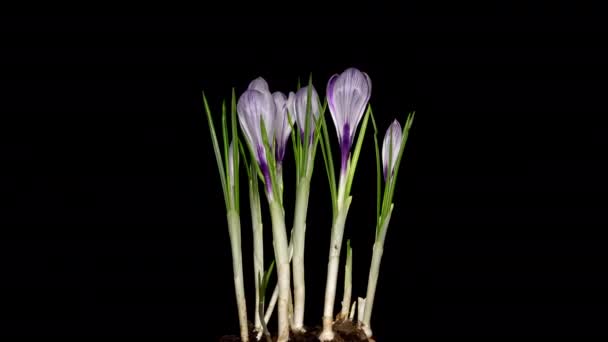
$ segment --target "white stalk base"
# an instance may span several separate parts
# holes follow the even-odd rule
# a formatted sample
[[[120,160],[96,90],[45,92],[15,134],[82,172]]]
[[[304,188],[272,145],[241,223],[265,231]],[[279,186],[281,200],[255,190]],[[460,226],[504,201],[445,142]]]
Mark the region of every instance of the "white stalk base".
[[[333,318],[331,317],[323,317],[323,330],[321,334],[319,336],[319,340],[324,342],[328,342],[333,340],[335,335],[332,328],[333,324]]]

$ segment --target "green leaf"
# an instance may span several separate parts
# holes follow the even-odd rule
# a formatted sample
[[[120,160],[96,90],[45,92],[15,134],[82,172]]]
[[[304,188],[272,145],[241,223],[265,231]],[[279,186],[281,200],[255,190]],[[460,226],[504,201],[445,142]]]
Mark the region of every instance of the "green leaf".
[[[332,210],[334,218],[337,213],[337,191],[336,187],[335,174],[333,162],[333,156],[331,152],[331,147],[325,116],[321,114],[321,126],[323,135],[321,140],[323,159],[324,157],[325,168],[327,172],[331,198],[332,206]]]
[[[267,160],[269,172],[271,179],[271,186],[274,196],[275,200],[277,200],[280,206],[283,207],[282,203],[282,199],[280,193],[279,185],[277,181],[276,170],[276,163],[273,151],[268,141],[267,134],[264,121],[262,115],[260,118],[260,126]]]
[[[252,172],[256,173],[255,172],[255,170],[251,165],[250,167],[250,163],[247,157],[241,141],[240,142],[240,138],[238,138],[239,142],[239,146],[240,156],[242,157],[245,164],[245,167],[247,171],[248,179],[251,179],[252,177]],[[255,159],[254,162],[255,164]]]
[[[229,148],[228,135],[226,113],[226,108],[225,101],[222,101],[222,115],[221,119],[222,127],[222,132],[224,155],[224,162],[227,182],[228,188],[227,195],[228,193],[228,201],[231,207],[234,207],[234,200],[232,197],[232,192],[230,187],[231,179],[228,154]]]
[[[288,112],[287,116],[289,125],[291,129],[291,136],[292,146],[294,154],[294,157],[296,169],[296,188],[299,181],[300,175],[299,161],[301,156],[300,157],[299,142],[299,135],[297,131],[296,133],[296,128],[291,118],[291,115],[288,108]]]
[[[227,193],[227,187],[224,168],[217,138],[211,114],[206,96],[203,91],[202,95],[206,114],[211,136],[213,147],[214,153],[216,160],[217,165],[224,197],[225,205],[227,210],[229,209],[229,205]]]
[[[251,178],[250,179],[250,183],[252,187],[252,191],[259,197],[259,191],[258,182],[259,180],[255,177]],[[251,168],[249,172],[252,173],[254,173],[255,172],[254,167],[253,165],[249,167]]]
[[[323,105],[320,105],[321,110],[318,118],[316,119],[315,124],[315,130],[313,140],[313,148],[311,156],[312,160],[312,163],[309,176],[313,174],[314,168],[314,161],[316,157],[316,153],[319,142],[322,135],[321,132],[321,124],[322,118],[324,115],[326,109],[327,101],[325,100]]]
[[[253,173],[257,173],[257,175],[264,183],[264,177],[258,164],[257,159],[252,146],[250,145],[249,141],[246,140],[247,144],[243,144],[247,146],[247,150],[249,151],[250,159],[250,164],[255,168],[255,172]]]
[[[402,156],[405,148],[409,133],[409,131],[413,123],[415,112],[411,112],[408,116],[402,132],[402,140],[399,153],[395,165],[393,177],[391,177],[389,198],[392,201],[398,173],[401,161]]]
[[[261,301],[263,301],[265,297],[267,287],[275,265],[275,261],[273,260],[270,265],[268,269],[264,272],[263,278],[260,274],[258,277],[259,283],[258,281],[259,287],[259,296]]]
[[[239,192],[239,152],[239,139],[237,127],[236,106],[236,102],[235,89],[233,86],[231,97],[231,120],[232,132],[234,168],[234,175],[235,179],[234,181],[235,203],[235,207],[237,214],[240,213],[239,209],[240,205]]]
[[[364,138],[367,126],[367,125],[371,110],[371,106],[368,105],[368,108],[364,117],[362,125],[359,131],[359,137],[358,135],[356,146],[353,154],[352,159],[347,178],[345,196],[349,196],[351,188],[353,179],[356,169],[358,161],[361,148]]]
[[[380,220],[380,209],[381,209],[380,205],[381,191],[382,191],[381,186],[382,185],[381,180],[381,164],[379,148],[377,136],[378,131],[373,112],[370,114],[374,130],[374,140],[376,160],[376,171],[377,176],[376,183],[377,187],[376,206],[376,231],[377,233]]]
[[[350,242],[350,239],[347,239],[347,263],[348,261],[348,260],[352,260],[352,250]]]
[[[305,124],[304,137],[305,141],[303,143],[303,157],[302,170],[306,171],[308,160],[308,151],[310,147],[309,138],[311,126],[311,121],[312,115],[311,110],[312,110],[311,106],[312,86],[312,72],[309,77],[307,92],[306,109],[306,113],[304,118],[305,120]]]

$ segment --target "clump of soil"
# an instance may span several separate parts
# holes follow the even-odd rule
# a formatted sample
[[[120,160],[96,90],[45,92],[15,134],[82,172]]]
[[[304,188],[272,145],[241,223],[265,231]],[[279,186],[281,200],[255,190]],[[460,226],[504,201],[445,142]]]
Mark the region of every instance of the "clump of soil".
[[[334,329],[335,335],[334,342],[370,342],[375,341],[367,338],[364,332],[351,321],[347,320],[337,321],[334,325]],[[321,331],[321,327],[316,327],[308,330],[303,333],[290,333],[290,341],[295,342],[321,342],[318,338]],[[241,342],[240,336],[231,335],[221,337],[219,342]],[[256,342],[256,333],[254,333],[252,325],[249,325],[250,331],[249,336],[250,342]],[[266,340],[263,335],[260,342],[265,342]],[[276,342],[278,338],[272,337],[272,342]]]

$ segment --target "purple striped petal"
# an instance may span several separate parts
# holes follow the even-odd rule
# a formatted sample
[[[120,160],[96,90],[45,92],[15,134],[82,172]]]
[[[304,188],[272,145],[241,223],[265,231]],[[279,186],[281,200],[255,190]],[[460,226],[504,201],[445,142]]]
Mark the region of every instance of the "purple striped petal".
[[[335,82],[339,76],[338,74],[334,74],[328,81],[327,90],[327,98],[328,104],[330,111],[331,116],[334,122],[339,140],[342,132],[340,132],[343,126],[343,121],[341,116],[336,115],[336,111],[334,103],[334,90]]]
[[[263,119],[269,143],[273,141],[273,121],[275,114],[275,104],[272,96],[270,92],[253,89],[247,89],[240,97],[237,104],[237,111],[240,125],[246,139],[252,150],[257,152],[256,155],[257,161],[260,165],[264,162],[267,163],[260,124],[261,120]]]
[[[350,145],[346,143],[342,140],[339,145],[340,145],[341,153],[341,171],[344,172],[346,171],[347,162],[350,151]],[[346,123],[343,128],[343,136],[349,136],[350,132],[350,128],[348,124],[349,123]]]
[[[327,95],[329,108],[338,134],[339,142],[348,144],[348,150],[352,145],[355,133],[371,96],[371,80],[367,74],[362,72],[355,68],[350,68],[345,70],[342,74],[332,76],[328,82],[327,89]],[[349,125],[348,135],[346,137],[344,126]]]
[[[402,138],[402,130],[400,125],[398,121],[394,120],[387,130],[383,140],[382,153],[383,172],[385,181],[387,181],[393,175],[397,157],[398,157],[401,146]],[[389,164],[390,159],[390,166]]]
[[[270,92],[268,84],[263,77],[258,77],[249,83],[248,89],[253,89],[258,90],[264,92]]]
[[[287,141],[291,132],[291,128],[288,121],[287,98],[283,93],[277,91],[272,94],[276,109],[275,117],[273,123],[276,148],[275,153],[276,159],[278,163],[282,162],[286,148]]]
[[[300,131],[300,136],[304,139],[306,124],[306,120],[308,120],[309,132],[309,143],[311,143],[315,128],[315,123],[320,114],[319,97],[317,92],[313,85],[311,92],[310,114],[307,118],[307,112],[308,86],[299,89],[296,94],[290,93],[288,101],[289,108],[292,114],[295,118]]]

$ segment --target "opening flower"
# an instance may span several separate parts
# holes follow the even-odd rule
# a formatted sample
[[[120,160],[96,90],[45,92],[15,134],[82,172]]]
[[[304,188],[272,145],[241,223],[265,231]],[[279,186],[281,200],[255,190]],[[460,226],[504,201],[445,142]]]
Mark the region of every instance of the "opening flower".
[[[371,80],[367,74],[355,68],[348,68],[341,75],[335,74],[329,79],[327,87],[327,98],[330,112],[336,128],[342,156],[342,169],[344,172],[350,149],[353,143],[354,135],[371,96]]]

